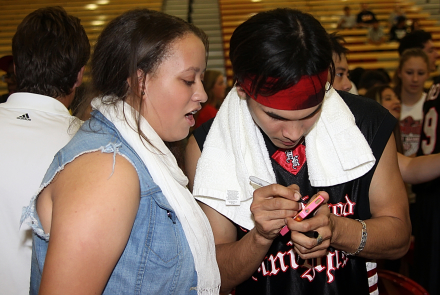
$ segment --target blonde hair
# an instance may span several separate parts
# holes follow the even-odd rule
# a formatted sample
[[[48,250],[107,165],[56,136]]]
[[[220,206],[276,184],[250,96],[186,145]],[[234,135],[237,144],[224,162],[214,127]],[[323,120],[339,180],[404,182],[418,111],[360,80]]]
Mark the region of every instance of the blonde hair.
[[[402,84],[402,80],[399,76],[398,74],[401,70],[405,62],[409,60],[410,58],[415,57],[420,57],[425,61],[427,68],[428,71],[429,69],[429,59],[425,52],[422,49],[418,48],[409,48],[411,49],[406,49],[402,54],[399,60],[399,65],[395,72],[393,79],[394,89],[394,91],[397,95],[399,97],[401,96]]]

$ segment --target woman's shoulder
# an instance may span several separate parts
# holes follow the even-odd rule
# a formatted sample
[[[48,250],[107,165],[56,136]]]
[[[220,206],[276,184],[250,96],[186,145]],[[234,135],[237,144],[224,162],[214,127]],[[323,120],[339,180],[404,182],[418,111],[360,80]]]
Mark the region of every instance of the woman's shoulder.
[[[58,153],[55,160],[57,167],[52,167],[53,169],[58,170],[83,155],[87,155],[86,158],[94,159],[98,157],[107,164],[108,161],[112,168],[108,173],[113,174],[115,169],[132,169],[138,174],[134,179],[142,184],[143,191],[144,190],[153,192],[157,186],[154,182],[147,168],[139,156],[120,134],[114,125],[109,121],[95,114],[92,118],[85,122],[69,143],[62,149]],[[104,154],[108,156],[98,156]]]

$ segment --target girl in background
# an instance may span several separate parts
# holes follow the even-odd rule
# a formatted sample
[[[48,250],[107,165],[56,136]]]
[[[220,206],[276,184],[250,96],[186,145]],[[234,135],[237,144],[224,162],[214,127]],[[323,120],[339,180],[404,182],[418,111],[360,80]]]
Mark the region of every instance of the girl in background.
[[[400,127],[403,146],[403,154],[407,156],[414,156],[418,149],[420,136],[423,111],[423,106],[426,96],[424,89],[424,85],[429,76],[429,59],[422,49],[416,48],[412,48],[404,51],[400,58],[399,65],[394,76],[395,92],[400,99],[402,106],[400,120]]]
[[[418,184],[432,180],[440,176],[440,154],[429,155],[416,157],[409,157],[402,154],[403,149],[400,134],[400,128],[397,124],[394,132],[398,154],[398,159],[399,169],[405,182],[411,184]],[[401,109],[401,103],[391,86],[385,84],[383,85],[374,86],[368,90],[365,96],[374,99],[388,110],[396,119],[400,119]]]
[[[208,96],[208,100],[206,102],[203,106],[202,110],[197,113],[196,120],[195,128],[199,127],[202,124],[212,118],[214,118],[217,113],[219,108],[225,97],[225,92],[226,86],[225,79],[223,75],[220,71],[212,70],[207,70],[205,73],[203,82],[204,88]]]
[[[399,169],[402,175],[403,180],[407,183],[407,190],[409,198],[411,221],[415,234],[420,223],[420,218],[416,216],[416,199],[412,189],[411,185],[426,183],[440,177],[440,153],[426,155],[422,155],[414,157],[409,157],[402,154],[403,149],[400,134],[400,127],[398,123],[394,131],[396,142]],[[390,113],[398,119],[400,118],[401,103],[390,86],[388,85],[380,85],[372,87],[365,95],[365,96],[375,100],[391,112]],[[404,271],[405,267],[401,268],[400,265],[401,260],[387,260],[385,263],[385,268],[397,272]],[[415,245],[420,247],[421,243],[419,242],[415,244]]]

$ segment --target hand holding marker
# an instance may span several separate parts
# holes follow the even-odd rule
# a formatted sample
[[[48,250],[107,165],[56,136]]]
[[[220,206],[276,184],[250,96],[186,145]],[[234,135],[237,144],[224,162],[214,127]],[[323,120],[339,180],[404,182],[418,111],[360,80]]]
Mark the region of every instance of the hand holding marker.
[[[296,216],[292,218],[297,221],[301,221],[304,219],[318,207],[324,200],[323,196],[318,195],[313,201],[306,205],[304,209],[296,215]],[[250,176],[250,181],[255,185],[260,187],[264,187],[265,186],[270,185],[270,183],[259,178],[254,176]],[[287,225],[281,229],[280,233],[283,237],[289,230],[287,226]],[[304,204],[307,202],[302,198],[298,201]]]

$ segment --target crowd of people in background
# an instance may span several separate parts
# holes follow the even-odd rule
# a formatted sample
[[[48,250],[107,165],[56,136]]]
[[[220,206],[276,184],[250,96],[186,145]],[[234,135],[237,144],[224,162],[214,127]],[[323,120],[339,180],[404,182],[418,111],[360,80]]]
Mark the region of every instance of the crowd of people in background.
[[[440,245],[439,221],[435,212],[428,209],[429,206],[436,206],[438,201],[439,156],[437,143],[438,119],[437,121],[438,96],[440,87],[436,64],[439,55],[437,50],[434,46],[431,34],[422,30],[417,30],[405,35],[400,42],[398,50],[400,56],[398,65],[391,77],[384,69],[367,70],[357,68],[350,72],[348,78],[352,78],[359,94],[374,99],[390,111],[399,121],[394,131],[398,156],[399,168],[403,178],[407,185],[407,192],[411,218],[413,228],[414,258],[409,260],[387,260],[382,264],[384,268],[407,275],[421,284],[432,294],[437,294],[439,290],[438,280],[434,279],[440,275],[438,266],[439,258],[436,250]],[[338,40],[337,48],[344,43],[343,37],[333,34],[333,39]],[[425,83],[434,74],[431,88],[425,89]],[[341,86],[334,84],[335,89]],[[349,54],[347,49],[344,54]]]
[[[370,44],[379,45],[388,42],[398,42],[408,33],[421,29],[419,21],[416,19],[408,19],[401,5],[397,4],[394,9],[389,15],[388,19],[384,21],[379,20],[373,10],[370,10],[367,3],[361,3],[359,12],[356,14],[352,14],[350,6],[345,6],[343,9],[343,13],[338,22],[336,27],[340,30],[348,29],[363,28],[367,29],[366,42]]]

